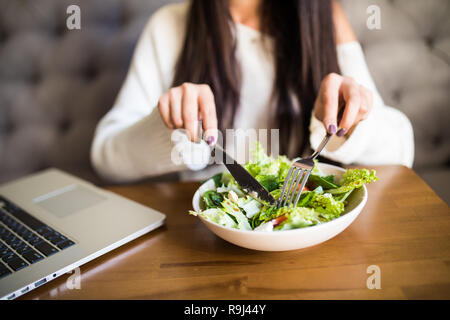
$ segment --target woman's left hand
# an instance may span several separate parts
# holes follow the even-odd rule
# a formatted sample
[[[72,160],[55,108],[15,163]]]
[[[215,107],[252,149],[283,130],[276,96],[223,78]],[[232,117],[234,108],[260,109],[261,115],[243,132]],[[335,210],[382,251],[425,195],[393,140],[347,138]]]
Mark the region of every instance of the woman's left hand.
[[[337,136],[343,136],[353,130],[354,126],[363,120],[367,118],[372,108],[373,102],[373,96],[371,91],[359,84],[352,78],[342,76],[335,73],[330,73],[323,79],[314,107],[314,116],[323,123],[327,132],[331,134],[337,133]],[[342,115],[342,119],[337,124],[337,117],[340,106],[344,106],[344,110]]]

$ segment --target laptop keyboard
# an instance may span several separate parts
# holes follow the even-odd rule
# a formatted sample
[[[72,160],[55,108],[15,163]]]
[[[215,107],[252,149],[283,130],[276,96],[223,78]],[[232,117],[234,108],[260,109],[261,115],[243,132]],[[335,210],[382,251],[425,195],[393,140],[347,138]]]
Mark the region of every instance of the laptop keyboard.
[[[74,242],[26,212],[6,199],[0,196],[0,279],[12,273],[20,270],[28,266],[44,259],[73,245]]]

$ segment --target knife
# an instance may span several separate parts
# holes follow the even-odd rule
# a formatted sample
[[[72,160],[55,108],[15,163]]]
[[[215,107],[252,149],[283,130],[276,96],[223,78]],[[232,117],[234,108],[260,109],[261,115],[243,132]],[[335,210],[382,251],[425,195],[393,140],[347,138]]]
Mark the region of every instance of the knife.
[[[215,153],[218,149],[225,157],[225,161],[222,156],[223,163],[234,178],[246,193],[257,200],[261,199],[271,204],[271,205],[275,205],[276,201],[273,197],[252,175],[243,167],[224,151],[222,147],[216,144],[213,149]]]

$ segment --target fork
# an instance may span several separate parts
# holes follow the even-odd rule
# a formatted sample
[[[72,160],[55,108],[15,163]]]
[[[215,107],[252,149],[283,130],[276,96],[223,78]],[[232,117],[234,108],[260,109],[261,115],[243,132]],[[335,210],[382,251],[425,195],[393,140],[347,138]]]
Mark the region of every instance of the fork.
[[[299,200],[302,193],[304,187],[314,166],[314,160],[320,153],[326,145],[331,138],[332,134],[328,133],[326,135],[317,149],[310,157],[303,159],[298,160],[294,162],[289,170],[283,185],[282,192],[278,200],[277,208],[284,206],[290,206],[295,195],[294,207],[296,206]],[[298,188],[299,184],[301,186]]]

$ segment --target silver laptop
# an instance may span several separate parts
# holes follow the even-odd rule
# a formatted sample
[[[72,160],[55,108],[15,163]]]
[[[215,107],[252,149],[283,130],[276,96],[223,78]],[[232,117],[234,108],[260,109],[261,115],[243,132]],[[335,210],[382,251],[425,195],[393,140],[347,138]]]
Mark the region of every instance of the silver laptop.
[[[49,169],[0,186],[0,299],[13,299],[70,271],[81,265],[134,239],[162,225],[166,219],[164,214],[97,187],[87,182],[56,169]]]

